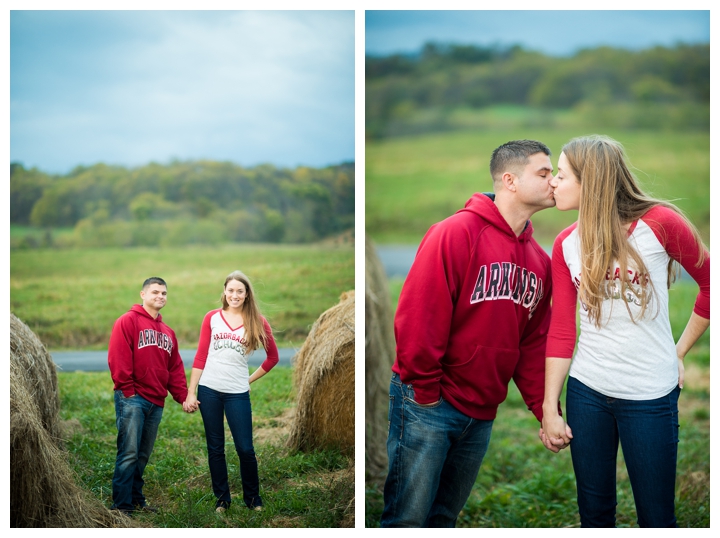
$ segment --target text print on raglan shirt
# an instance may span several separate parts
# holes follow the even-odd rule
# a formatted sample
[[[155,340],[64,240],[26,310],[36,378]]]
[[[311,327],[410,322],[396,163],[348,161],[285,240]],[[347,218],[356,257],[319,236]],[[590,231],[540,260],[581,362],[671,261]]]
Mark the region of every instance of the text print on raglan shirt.
[[[171,338],[162,332],[148,329],[139,331],[138,344],[138,349],[151,345],[154,345],[164,350],[170,354],[172,354],[173,344]]]
[[[605,277],[605,282],[601,289],[603,293],[603,300],[618,299],[623,299],[628,303],[632,303],[636,305],[641,305],[641,296],[646,294],[649,302],[652,298],[652,288],[648,285],[650,281],[650,275],[646,273],[641,273],[628,268],[627,273],[628,275],[625,280],[627,287],[623,295],[622,284],[616,281],[621,280],[620,272],[620,268],[616,266],[613,271],[608,267]],[[573,283],[578,292],[580,288],[580,275],[573,278]],[[587,305],[580,299],[579,301],[583,309],[588,311]]]
[[[535,273],[510,262],[493,262],[489,267],[485,265],[481,266],[470,302],[472,304],[488,300],[511,300],[515,303],[529,309],[528,319],[531,318],[540,301],[543,297],[543,282]]]
[[[246,342],[244,337],[240,337],[232,333],[220,333],[213,335],[214,342],[213,343],[213,349],[218,350],[225,348],[229,348],[238,352],[244,357],[246,353],[245,344]]]

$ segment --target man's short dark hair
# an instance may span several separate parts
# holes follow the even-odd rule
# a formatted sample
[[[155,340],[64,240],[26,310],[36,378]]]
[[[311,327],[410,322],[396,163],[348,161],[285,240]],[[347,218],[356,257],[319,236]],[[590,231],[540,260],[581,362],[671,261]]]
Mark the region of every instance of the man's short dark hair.
[[[537,153],[543,153],[549,156],[551,155],[550,149],[544,144],[538,141],[530,140],[514,140],[501,145],[493,151],[490,163],[490,172],[494,182],[499,181],[503,173],[509,169],[515,169],[525,167],[529,161],[529,157]]]
[[[165,286],[167,289],[167,285],[166,283],[162,278],[158,277],[150,277],[144,281],[142,288],[143,290],[147,288],[149,286],[153,284],[157,284]]]

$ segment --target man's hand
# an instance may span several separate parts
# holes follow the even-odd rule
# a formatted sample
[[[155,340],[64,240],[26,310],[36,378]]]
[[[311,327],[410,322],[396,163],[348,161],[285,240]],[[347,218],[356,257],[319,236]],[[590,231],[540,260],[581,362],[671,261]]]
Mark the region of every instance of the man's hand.
[[[539,438],[545,447],[552,452],[557,453],[562,449],[566,448],[570,443],[558,442],[555,444],[551,443],[549,439],[545,434],[542,426],[539,430],[538,435]]]

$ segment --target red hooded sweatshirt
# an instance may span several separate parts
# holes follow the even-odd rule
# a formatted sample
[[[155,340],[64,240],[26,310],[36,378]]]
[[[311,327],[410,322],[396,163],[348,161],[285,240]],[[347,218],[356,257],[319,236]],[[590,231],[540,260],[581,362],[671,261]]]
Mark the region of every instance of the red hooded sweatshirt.
[[[400,295],[395,321],[396,360],[392,368],[405,384],[412,385],[416,402],[422,404],[434,403],[441,397],[468,416],[482,420],[494,420],[499,404],[506,399],[509,381],[513,379],[529,409],[541,421],[544,390],[545,346],[550,319],[551,277],[551,259],[532,237],[532,226],[529,220],[523,232],[517,237],[496,207],[493,195],[476,193],[456,214],[432,226],[421,243]]]
[[[111,334],[108,352],[108,362],[115,390],[121,390],[126,397],[136,394],[157,405],[163,407],[169,391],[175,401],[182,404],[186,399],[188,391],[184,366],[178,350],[178,344],[174,331],[164,324],[160,313],[155,320],[141,305],[135,305],[116,321]]]

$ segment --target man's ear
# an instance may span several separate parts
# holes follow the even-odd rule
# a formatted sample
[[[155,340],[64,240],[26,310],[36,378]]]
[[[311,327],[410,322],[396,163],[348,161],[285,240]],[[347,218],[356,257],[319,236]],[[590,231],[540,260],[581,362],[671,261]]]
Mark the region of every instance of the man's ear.
[[[517,188],[516,185],[517,179],[518,179],[516,175],[510,172],[505,172],[501,178],[504,188],[511,192],[515,192]]]

